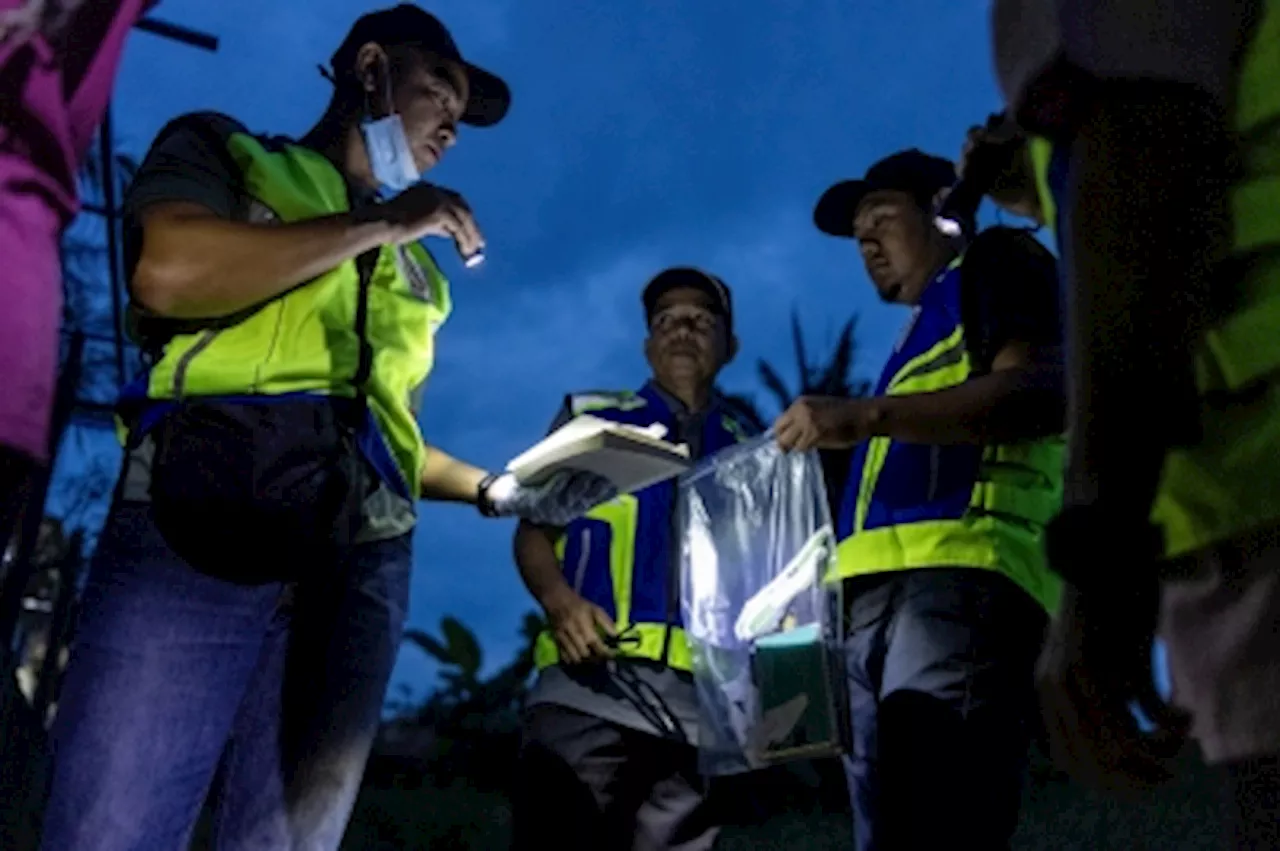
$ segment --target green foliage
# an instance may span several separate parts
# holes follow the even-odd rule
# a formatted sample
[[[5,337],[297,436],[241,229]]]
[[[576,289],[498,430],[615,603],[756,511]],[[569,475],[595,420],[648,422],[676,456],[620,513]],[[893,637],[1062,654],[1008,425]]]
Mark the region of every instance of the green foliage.
[[[479,641],[472,630],[451,615],[442,618],[439,638],[419,630],[409,630],[405,637],[441,664],[440,676],[444,684],[418,709],[417,714],[422,720],[437,723],[462,721],[458,714],[507,710],[522,700],[530,677],[534,671],[533,648],[537,635],[546,627],[543,618],[529,611],[524,617],[519,632],[523,642],[515,658],[491,677],[481,679],[479,672],[483,665],[483,654]]]
[[[473,849],[501,849],[509,844],[509,806],[505,797],[499,793],[477,789],[464,781],[420,788],[377,790],[366,787],[357,802],[350,827],[342,845],[343,851],[397,851],[401,849],[435,849],[439,851],[469,851]]]
[[[829,356],[825,361],[811,362],[797,313],[794,308],[791,315],[791,334],[798,380],[794,394],[777,368],[762,359],[757,362],[757,371],[762,383],[776,402],[780,414],[800,397],[812,395],[847,398],[859,398],[867,395],[871,388],[870,382],[853,377],[857,358],[856,332],[857,316],[852,316],[844,323]],[[853,450],[835,450],[820,452],[830,510],[834,517],[838,512]]]
[[[480,676],[484,655],[473,631],[451,615],[442,619],[438,636],[412,629],[405,638],[440,663],[441,686],[418,706],[404,708],[388,725],[387,738],[424,740],[411,755],[387,755],[373,767],[373,775],[387,774],[397,777],[425,775],[440,783],[463,779],[482,789],[503,789],[510,781],[519,734],[519,716],[534,669],[533,648],[537,635],[545,628],[543,619],[532,612],[525,614],[520,628],[521,644],[515,658],[488,678]],[[414,735],[426,731],[429,736]]]
[[[809,359],[797,312],[793,309],[791,316],[791,334],[798,381],[794,394],[776,367],[762,359],[757,362],[757,370],[761,381],[774,399],[780,412],[786,409],[800,396],[815,395],[854,398],[866,396],[870,389],[870,383],[853,377],[857,351],[855,331],[858,317],[850,317],[842,327],[830,356],[824,362],[812,363]]]
[[[1175,783],[1133,800],[1124,800],[1061,781],[1031,784],[1025,791],[1019,828],[1010,846],[1017,851],[1092,851],[1096,849],[1178,849],[1182,851],[1212,851],[1220,847],[1223,826],[1217,777],[1194,758],[1187,759]],[[445,851],[486,851],[508,847],[510,810],[505,797],[458,780],[425,787],[383,790],[367,788],[362,792],[342,851],[392,851],[396,849],[441,849]],[[726,825],[716,846],[717,851],[820,851],[850,848],[851,826],[848,811],[824,812],[793,804],[757,820],[741,819]],[[751,804],[731,799],[725,802],[732,812]]]
[[[479,672],[483,664],[483,653],[478,640],[474,633],[457,619],[446,615],[441,622],[441,640],[420,630],[409,630],[404,637],[438,661],[442,665],[440,675],[447,685],[443,692],[451,698],[459,698],[472,694],[480,687]]]

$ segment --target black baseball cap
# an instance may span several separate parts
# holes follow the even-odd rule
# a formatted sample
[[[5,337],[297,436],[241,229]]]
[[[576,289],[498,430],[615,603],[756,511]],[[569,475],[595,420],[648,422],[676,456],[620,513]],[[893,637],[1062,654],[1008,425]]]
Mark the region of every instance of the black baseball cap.
[[[726,284],[718,277],[693,267],[674,267],[665,270],[656,275],[644,288],[642,299],[645,311],[646,321],[651,321],[658,301],[665,293],[678,288],[692,288],[705,293],[712,299],[714,311],[724,318],[728,327],[732,330],[732,301],[730,292]]]
[[[359,18],[330,60],[335,74],[340,76],[351,71],[360,48],[371,41],[385,47],[408,45],[458,63],[463,67],[469,83],[469,97],[461,122],[480,127],[491,126],[501,121],[508,111],[511,97],[509,87],[501,78],[464,60],[449,32],[438,18],[415,4],[403,3],[397,6],[369,13]]]
[[[878,191],[894,190],[910,194],[923,209],[930,209],[938,192],[953,185],[958,178],[952,161],[913,148],[893,154],[873,164],[861,180],[846,180],[831,186],[820,198],[813,213],[814,223],[823,232],[834,236],[853,237],[853,220],[858,206],[867,194]]]

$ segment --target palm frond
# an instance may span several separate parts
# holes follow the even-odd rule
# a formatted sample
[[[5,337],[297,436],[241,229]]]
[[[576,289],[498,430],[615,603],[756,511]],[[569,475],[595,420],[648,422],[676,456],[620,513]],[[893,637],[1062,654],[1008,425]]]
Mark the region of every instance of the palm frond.
[[[483,660],[482,650],[478,640],[473,631],[456,618],[451,616],[445,616],[441,622],[441,630],[451,656],[451,660],[466,676],[474,676],[482,666]]]
[[[768,425],[755,403],[753,398],[744,394],[725,394],[725,401],[734,409],[736,413],[744,419],[757,431],[762,432],[768,429]]]
[[[771,364],[762,359],[757,362],[757,371],[761,381],[777,402],[780,410],[786,410],[795,400],[785,382]]]
[[[797,309],[793,307],[790,318],[791,334],[799,381],[799,395],[806,395],[812,390],[811,383],[812,369],[808,361],[803,332],[801,328]]]
[[[404,639],[416,645],[434,659],[445,664],[450,664],[452,660],[449,649],[432,636],[420,630],[412,629],[405,632]]]
[[[842,328],[831,356],[821,374],[819,382],[824,395],[837,396],[848,396],[851,389],[851,378],[850,373],[853,365],[854,345],[853,333],[855,320],[851,318]]]

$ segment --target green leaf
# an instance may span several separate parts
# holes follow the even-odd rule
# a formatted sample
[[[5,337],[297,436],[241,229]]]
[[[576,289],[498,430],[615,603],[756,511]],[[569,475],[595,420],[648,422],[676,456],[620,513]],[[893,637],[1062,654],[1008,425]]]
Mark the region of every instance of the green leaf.
[[[854,321],[851,317],[843,327],[837,339],[837,343],[829,361],[822,371],[819,382],[823,395],[843,397],[851,395],[850,373],[853,365],[854,347]]]
[[[481,647],[474,633],[457,619],[451,616],[445,616],[441,622],[442,633],[453,661],[467,677],[475,677],[482,665],[483,660]]]
[[[800,394],[804,395],[811,385],[810,378],[813,371],[809,363],[804,342],[804,338],[799,321],[798,310],[793,306],[790,318],[792,340],[801,387]]]
[[[525,613],[520,630],[520,635],[522,639],[532,645],[536,640],[539,634],[547,628],[547,623],[545,619],[534,611]]]
[[[818,395],[851,398],[866,396],[871,388],[870,382],[853,377],[858,351],[856,334],[857,314],[852,315],[842,327],[829,357],[816,363],[810,362],[797,311],[793,309],[790,319],[790,328],[799,381],[797,391],[793,395],[778,370],[764,360],[757,361],[757,369],[761,382],[777,400],[784,411],[800,395]]]
[[[761,360],[757,364],[758,373],[762,382],[774,397],[781,411],[785,411],[795,399],[779,374],[768,362]]]
[[[438,661],[445,664],[455,664],[448,648],[443,645],[433,637],[426,633],[419,630],[408,630],[403,638],[417,646],[429,655]]]

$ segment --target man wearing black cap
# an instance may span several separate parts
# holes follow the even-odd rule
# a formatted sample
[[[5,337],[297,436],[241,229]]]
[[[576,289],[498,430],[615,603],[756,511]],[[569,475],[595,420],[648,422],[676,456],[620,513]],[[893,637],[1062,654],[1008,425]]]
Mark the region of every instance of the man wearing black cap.
[[[883,301],[912,307],[907,326],[899,337],[872,397],[864,399],[801,398],[774,424],[779,444],[789,450],[855,448],[838,521],[837,577],[844,582],[849,617],[845,651],[855,745],[846,763],[858,849],[1006,848],[1017,823],[1021,781],[1034,711],[1033,666],[1042,641],[1046,610],[1055,607],[1061,584],[1046,568],[1040,545],[1044,527],[1061,503],[1063,405],[1055,262],[1024,232],[992,227],[963,246],[951,242],[935,227],[933,211],[956,176],[951,163],[912,149],[872,165],[864,179],[839,183],[822,195],[814,221],[824,233],[857,239],[868,275]]]
[[[425,446],[417,421],[419,391],[432,365],[435,331],[450,312],[449,286],[421,239],[448,236],[470,258],[484,242],[462,197],[419,180],[457,140],[457,125],[490,126],[503,118],[510,97],[505,83],[465,61],[440,21],[416,6],[403,5],[361,17],[332,59],[333,100],[314,128],[299,140],[254,135],[225,115],[196,114],[173,121],[155,142],[127,195],[125,217],[133,328],[150,366],[120,402],[128,438],[124,470],[95,556],[52,737],[55,761],[42,843],[50,851],[184,848],[207,793],[212,792],[219,849],[338,849],[376,730],[407,607],[416,499],[472,503],[486,516],[513,515],[564,524],[614,493],[595,477],[563,476],[529,489]]]
[[[690,652],[681,624],[678,581],[678,538],[673,535],[675,488],[670,481],[612,500],[563,528],[521,523],[514,547],[523,580],[548,617],[549,629],[537,639],[535,660],[540,672],[526,708],[519,788],[515,809],[516,848],[676,850],[710,849],[718,831],[705,801],[697,765],[696,697],[691,676]],[[744,439],[755,431],[748,416],[714,388],[717,374],[736,352],[729,290],[720,279],[693,268],[673,268],[660,273],[647,285],[642,298],[649,330],[644,350],[653,374],[637,392],[591,392],[568,395],[551,430],[582,414],[640,426],[662,423],[670,441],[688,444],[693,458],[702,458]]]

